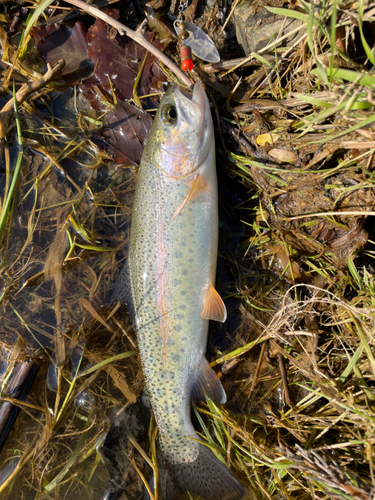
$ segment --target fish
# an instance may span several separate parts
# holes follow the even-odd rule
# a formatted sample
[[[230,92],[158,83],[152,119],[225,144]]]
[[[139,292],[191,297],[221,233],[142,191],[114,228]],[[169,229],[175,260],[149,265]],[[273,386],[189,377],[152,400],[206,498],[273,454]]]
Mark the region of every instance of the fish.
[[[145,382],[158,429],[157,460],[161,500],[175,500],[186,490],[212,500],[239,500],[245,496],[245,489],[224,464],[218,460],[207,446],[196,441],[199,437],[191,422],[191,402],[210,398],[217,403],[226,403],[226,393],[219,379],[205,357],[209,320],[225,322],[227,314],[223,300],[215,289],[215,280],[218,246],[218,201],[214,131],[209,102],[202,84],[198,82],[194,86],[192,95],[178,86],[172,86],[165,94],[159,107],[145,146],[137,176],[130,228],[128,261],[118,280],[116,295],[120,301],[128,301],[130,284],[131,305]]]

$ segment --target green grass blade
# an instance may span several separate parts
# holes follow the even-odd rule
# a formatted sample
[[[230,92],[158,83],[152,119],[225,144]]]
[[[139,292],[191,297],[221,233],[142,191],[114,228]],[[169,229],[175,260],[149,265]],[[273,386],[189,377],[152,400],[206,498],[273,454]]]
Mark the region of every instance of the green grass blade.
[[[362,85],[370,87],[374,87],[375,83],[375,76],[369,75],[371,74],[362,73],[351,70],[339,68],[335,68],[332,72],[332,78],[341,82],[344,80],[352,82],[356,82],[358,85]],[[317,69],[311,70],[311,74],[319,74],[320,77],[320,73]],[[329,68],[324,68],[327,73],[331,70]],[[361,78],[358,77],[362,74]]]
[[[26,50],[27,44],[29,39],[29,35],[30,31],[43,11],[47,9],[53,2],[53,0],[43,0],[39,5],[34,11],[30,18],[29,18],[22,36],[22,39],[19,48],[19,57],[22,58]]]
[[[328,85],[328,80],[325,68],[323,66],[315,53],[314,48],[313,40],[314,38],[313,33],[314,29],[314,25],[316,21],[314,14],[314,6],[311,6],[308,18],[307,25],[307,40],[310,51],[314,59],[317,68],[317,72],[323,82]]]
[[[336,44],[335,45],[336,35],[336,29],[337,7],[337,0],[334,0],[332,8],[331,23],[331,27],[330,42],[331,50],[330,63],[329,74],[330,82],[332,85],[333,73],[333,66]]]
[[[363,31],[363,16],[364,12],[363,0],[359,0],[358,9],[358,25],[362,44],[368,58],[372,65],[375,65],[375,59],[374,54],[367,42]]]
[[[334,105],[325,101],[316,98],[309,95],[304,94],[300,93],[293,93],[293,96],[309,104],[325,108],[330,108]]]
[[[129,352],[124,352],[106,359],[96,364],[83,373],[78,375],[78,377],[82,377],[103,368],[110,363],[112,363],[122,359],[124,359],[133,355],[136,354],[136,351],[127,351]]]
[[[265,6],[265,8],[269,11],[274,14],[291,18],[297,19],[306,23],[308,22],[308,15],[302,13],[295,10],[273,7]]]
[[[88,418],[86,425],[87,430],[83,432],[78,442],[76,447],[63,468],[51,482],[45,486],[45,491],[52,491],[55,487],[59,485],[74,464],[84,446],[89,427],[91,422],[91,418]]]
[[[18,114],[18,109],[15,90],[15,86],[13,84],[14,108],[15,118],[17,129],[17,141],[19,150],[18,155],[17,161],[13,175],[12,181],[10,186],[9,191],[3,204],[2,209],[0,215],[0,241],[4,233],[10,209],[17,183],[19,174],[21,167],[23,155],[23,149],[22,134],[20,122]]]

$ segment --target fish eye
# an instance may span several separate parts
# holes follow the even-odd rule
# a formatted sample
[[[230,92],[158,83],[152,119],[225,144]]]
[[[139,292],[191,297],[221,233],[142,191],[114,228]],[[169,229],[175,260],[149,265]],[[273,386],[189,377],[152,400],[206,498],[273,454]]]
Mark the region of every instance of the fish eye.
[[[168,125],[172,125],[176,123],[177,119],[177,111],[175,106],[168,104],[163,108],[162,115],[164,123]]]

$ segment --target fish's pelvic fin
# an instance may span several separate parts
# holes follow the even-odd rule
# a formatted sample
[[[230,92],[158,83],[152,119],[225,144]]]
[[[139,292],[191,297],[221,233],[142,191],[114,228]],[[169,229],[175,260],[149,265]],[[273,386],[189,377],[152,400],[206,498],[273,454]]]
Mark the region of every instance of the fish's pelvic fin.
[[[163,454],[161,450],[157,448],[157,458],[159,474],[159,480],[161,496],[162,500],[176,500],[183,492],[188,491],[195,493],[209,500],[240,500],[245,496],[246,492],[240,483],[223,463],[219,461],[205,445],[199,443],[199,454],[195,461],[183,463],[173,463],[168,461],[167,453]]]
[[[204,177],[200,174],[198,174],[192,183],[189,191],[182,203],[175,211],[172,217],[171,221],[172,221],[179,215],[186,204],[187,202],[195,197],[201,192],[205,190],[207,186],[207,182]]]
[[[225,322],[227,318],[227,312],[226,307],[222,299],[218,293],[215,289],[211,284],[206,292],[205,303],[201,315],[202,318],[221,322]]]
[[[196,401],[200,400],[205,401],[207,396],[216,403],[223,404],[226,402],[226,393],[216,373],[210,365],[205,357],[203,357],[199,366],[198,371],[197,380],[196,380],[192,390],[192,399]]]

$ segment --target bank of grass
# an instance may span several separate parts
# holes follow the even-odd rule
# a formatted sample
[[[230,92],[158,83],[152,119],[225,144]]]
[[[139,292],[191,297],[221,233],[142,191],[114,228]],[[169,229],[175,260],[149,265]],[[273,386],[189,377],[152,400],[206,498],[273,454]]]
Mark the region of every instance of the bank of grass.
[[[231,172],[249,188],[249,199],[238,209],[249,208],[252,218],[241,212],[244,221],[250,228],[250,236],[242,245],[243,260],[238,268],[237,293],[243,304],[242,314],[248,328],[236,350],[225,354],[225,362],[233,363],[222,380],[228,380],[229,411],[216,407],[211,401],[195,410],[202,426],[202,438],[251,488],[250,498],[310,498],[371,499],[375,492],[374,463],[375,360],[374,353],[375,316],[374,167],[373,89],[374,40],[368,43],[368,30],[375,13],[369,4],[326,2],[318,6],[302,1],[297,10],[268,8],[271,12],[301,20],[306,31],[288,62],[286,71],[279,71],[284,56],[275,50],[276,65],[267,68],[269,88],[261,85],[253,97],[276,96],[280,99],[294,97],[297,119],[283,112],[276,117],[262,112],[263,130],[252,128],[247,114],[237,113],[238,131],[256,147],[265,145],[262,162],[254,151],[246,155],[236,154],[227,146],[228,159],[232,164]],[[363,53],[361,62],[355,61],[354,53]],[[286,151],[295,155],[286,164]],[[246,143],[238,141],[245,153]]]

